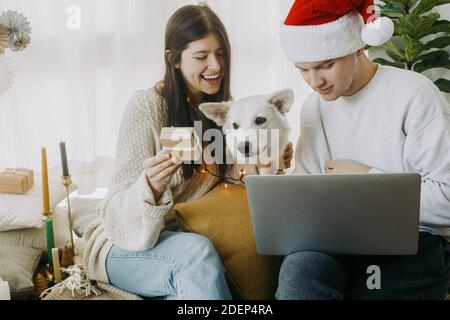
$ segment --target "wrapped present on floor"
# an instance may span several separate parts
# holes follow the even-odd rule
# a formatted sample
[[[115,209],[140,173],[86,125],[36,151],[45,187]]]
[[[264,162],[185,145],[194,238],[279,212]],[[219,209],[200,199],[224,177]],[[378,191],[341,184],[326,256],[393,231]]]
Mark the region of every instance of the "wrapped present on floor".
[[[34,184],[34,174],[33,170],[25,168],[8,168],[1,172],[0,173],[0,193],[25,194],[28,190],[32,188]]]
[[[194,128],[163,128],[160,137],[160,139],[163,149],[168,152],[173,156],[180,158],[184,162],[199,161],[201,158],[201,152],[202,154],[200,143]]]

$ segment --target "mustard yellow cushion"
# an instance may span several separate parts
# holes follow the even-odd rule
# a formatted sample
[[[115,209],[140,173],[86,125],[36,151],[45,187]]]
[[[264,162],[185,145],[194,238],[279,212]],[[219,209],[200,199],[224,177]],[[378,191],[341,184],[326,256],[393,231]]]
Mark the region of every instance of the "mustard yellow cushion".
[[[221,257],[227,272],[228,280],[231,291],[237,299],[256,300],[263,300],[274,299],[278,281],[278,276],[282,258],[271,256],[262,256],[257,253],[245,187],[228,184],[228,189],[224,185],[220,183],[217,187],[200,199],[192,202],[175,205],[174,211],[184,231],[198,233],[210,239],[214,244],[217,251]]]

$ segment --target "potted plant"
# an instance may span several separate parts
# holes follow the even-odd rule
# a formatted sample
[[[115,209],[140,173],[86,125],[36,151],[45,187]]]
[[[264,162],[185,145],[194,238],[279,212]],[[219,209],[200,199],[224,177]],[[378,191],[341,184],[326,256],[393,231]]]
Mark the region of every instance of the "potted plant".
[[[394,37],[388,42],[382,46],[385,53],[390,59],[380,58],[375,59],[374,62],[384,65],[389,65],[422,73],[428,70],[436,68],[443,68],[450,69],[450,56],[448,50],[450,43],[450,21],[441,18],[440,14],[432,11],[437,7],[447,4],[450,4],[450,0],[382,0],[377,6],[381,15],[389,17],[394,21],[395,29]],[[450,93],[450,80],[442,78],[435,81],[435,83],[442,92]]]

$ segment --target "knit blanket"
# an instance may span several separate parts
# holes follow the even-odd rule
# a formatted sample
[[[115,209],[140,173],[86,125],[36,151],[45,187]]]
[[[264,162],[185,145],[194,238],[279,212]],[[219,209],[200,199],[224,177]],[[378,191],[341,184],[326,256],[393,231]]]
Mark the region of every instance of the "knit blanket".
[[[61,272],[65,276],[63,281],[42,292],[40,296],[41,300],[143,300],[142,298],[134,294],[127,292],[107,283],[89,280],[83,267],[83,256],[85,243],[84,239],[76,237],[74,240],[75,242],[75,248],[74,265],[67,268],[61,268]]]
[[[99,294],[92,293],[87,295],[78,291],[73,294],[70,289],[66,288],[62,290],[58,290],[58,288],[54,288],[46,295],[41,300],[142,300],[142,298],[138,296],[120,289],[111,285],[101,282],[97,282],[95,286],[99,292]]]

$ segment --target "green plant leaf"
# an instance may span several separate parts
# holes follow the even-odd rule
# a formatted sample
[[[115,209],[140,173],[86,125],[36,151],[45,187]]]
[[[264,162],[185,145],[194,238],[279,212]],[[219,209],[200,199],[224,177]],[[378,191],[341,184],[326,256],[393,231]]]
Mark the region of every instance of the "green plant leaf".
[[[442,91],[448,93],[450,93],[450,81],[446,79],[441,78],[434,82],[437,87]]]
[[[413,68],[414,71],[421,73],[430,69],[439,68],[443,68],[450,69],[450,59],[446,58],[448,59],[438,60],[429,59],[427,60],[422,60],[422,61],[415,64]]]
[[[386,8],[390,10],[390,9],[395,10],[399,12],[404,12],[404,7],[405,9],[406,4],[397,2],[392,0],[390,1],[385,1],[383,5],[379,5],[380,8]]]
[[[431,33],[433,26],[439,18],[441,16],[437,13],[433,13],[427,16],[421,16],[409,15],[399,19],[399,24],[398,22],[397,29],[398,33],[403,35],[405,34],[414,39],[420,39],[427,35]]]
[[[379,12],[380,12],[382,17],[387,17],[391,19],[394,23],[395,25],[395,22],[399,20],[399,19],[403,17],[403,15],[401,14],[393,13],[389,13],[383,12],[382,14],[380,10]]]
[[[394,4],[392,3],[403,5],[401,6],[406,6],[410,0],[389,0],[385,1],[383,0],[384,3]]]
[[[396,62],[404,62],[406,61],[405,57],[405,53],[404,50],[397,48],[392,41],[388,41],[387,43],[382,46],[386,50],[386,54],[387,54]]]
[[[432,28],[431,29],[429,34],[435,34],[443,32],[450,32],[450,21],[446,20],[439,20],[434,23]]]
[[[380,3],[375,4],[376,10],[380,15],[380,16],[387,17],[395,21],[402,17],[406,14],[405,8],[407,8],[405,6],[401,6],[398,4],[392,4],[391,1],[384,1],[382,6]]]
[[[420,41],[413,39],[407,35],[403,35],[402,38],[404,42],[405,48],[405,57],[408,63],[412,63],[416,61],[416,59],[424,50],[423,45]]]
[[[443,68],[450,69],[450,64],[442,64],[441,66],[441,63],[432,61],[431,60],[427,60],[427,61],[420,62],[415,64],[413,68],[414,71],[420,73],[422,73],[428,70],[438,68]]]
[[[410,10],[412,9],[416,6],[419,1],[422,1],[420,0],[410,0],[407,5],[409,9],[408,11],[412,11]]]
[[[431,29],[427,32],[423,34],[421,38],[426,37],[431,35],[435,36],[440,33],[450,33],[450,21],[444,20],[437,20],[439,21],[435,21]]]
[[[450,3],[450,0],[423,0],[419,2],[419,3],[411,12],[411,14],[418,16],[423,14],[431,10],[435,7]]]
[[[380,10],[381,17],[382,16],[387,17],[391,17],[395,19],[399,19],[400,18],[404,15],[403,13],[399,13],[395,11],[387,10]]]
[[[429,50],[434,48],[438,48],[440,49],[445,48],[448,46],[450,46],[450,36],[442,36],[444,37],[440,37],[428,42],[423,46],[424,50]]]
[[[399,27],[400,23],[399,20],[393,20],[394,24],[394,35],[392,36],[401,36],[402,34],[400,32],[401,28]]]
[[[405,69],[405,64],[403,63],[397,62],[393,62],[383,58],[376,58],[378,59],[374,59],[373,62],[378,64],[391,66],[403,69]]]
[[[404,15],[406,14],[405,7],[406,9],[406,4],[402,3],[397,3],[393,1],[389,2],[385,2],[385,4],[383,5],[379,5],[378,7],[380,11],[381,14],[383,15],[387,13],[390,14],[392,13],[397,14]]]
[[[447,51],[443,50],[439,50],[427,53],[426,53],[417,57],[417,61],[431,60],[438,61],[446,61],[448,60],[450,55],[449,54]]]

